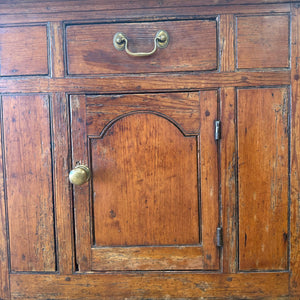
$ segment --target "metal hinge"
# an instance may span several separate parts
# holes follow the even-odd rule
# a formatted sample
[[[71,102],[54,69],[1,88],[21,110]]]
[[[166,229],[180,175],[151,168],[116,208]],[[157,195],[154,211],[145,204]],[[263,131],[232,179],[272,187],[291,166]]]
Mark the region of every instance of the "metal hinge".
[[[222,227],[218,227],[216,233],[216,241],[217,247],[223,247],[223,232]]]
[[[215,123],[215,129],[214,136],[216,141],[220,140],[221,138],[221,121],[219,120],[217,120],[213,123]]]

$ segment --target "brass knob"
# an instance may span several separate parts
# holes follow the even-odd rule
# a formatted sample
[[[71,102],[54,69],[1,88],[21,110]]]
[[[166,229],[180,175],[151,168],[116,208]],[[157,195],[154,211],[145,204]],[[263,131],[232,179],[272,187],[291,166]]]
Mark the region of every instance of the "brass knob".
[[[69,180],[72,184],[77,185],[81,185],[85,183],[90,179],[91,175],[90,169],[85,165],[76,165],[74,169],[70,171],[69,176]]]

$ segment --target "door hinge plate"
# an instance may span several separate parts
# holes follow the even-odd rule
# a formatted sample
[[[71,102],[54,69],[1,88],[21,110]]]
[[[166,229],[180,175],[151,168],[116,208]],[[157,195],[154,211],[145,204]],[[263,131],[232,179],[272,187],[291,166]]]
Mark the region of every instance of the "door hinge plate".
[[[216,241],[217,247],[222,247],[223,245],[223,232],[222,227],[218,227],[217,229],[216,236]]]
[[[220,140],[221,138],[221,122],[220,120],[216,120],[215,123],[215,129],[214,136],[216,141]]]

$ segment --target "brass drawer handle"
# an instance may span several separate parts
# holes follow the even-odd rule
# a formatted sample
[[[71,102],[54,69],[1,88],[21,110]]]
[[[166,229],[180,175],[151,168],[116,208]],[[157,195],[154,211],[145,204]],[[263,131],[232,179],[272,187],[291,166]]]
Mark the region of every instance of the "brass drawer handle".
[[[90,169],[85,165],[76,165],[75,168],[70,171],[69,176],[69,180],[72,184],[77,185],[81,185],[85,183],[90,179],[91,175]]]
[[[157,48],[165,48],[168,46],[169,40],[169,36],[167,32],[163,30],[159,30],[156,34],[154,40],[154,47],[152,51],[148,52],[136,52],[138,53],[131,52],[128,48],[128,40],[126,36],[122,33],[119,32],[114,35],[113,42],[114,46],[116,49],[121,51],[125,49],[126,53],[131,56],[138,57],[150,56],[156,52]]]

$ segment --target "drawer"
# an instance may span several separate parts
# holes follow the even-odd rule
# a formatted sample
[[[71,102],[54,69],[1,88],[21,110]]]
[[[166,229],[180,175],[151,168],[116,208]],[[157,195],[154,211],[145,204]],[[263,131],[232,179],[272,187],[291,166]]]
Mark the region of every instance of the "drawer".
[[[2,76],[31,75],[47,75],[48,71],[47,28],[45,24],[40,26],[6,27],[0,27],[0,59],[1,63],[0,74]]]
[[[66,26],[67,64],[68,75],[84,75],[132,73],[171,72],[186,71],[215,70],[217,67],[217,27],[216,20],[190,20],[188,21],[173,21],[155,22],[104,24],[72,25]],[[129,55],[124,51],[119,51],[114,47],[113,40],[115,34],[119,32],[123,33],[127,39],[128,50],[134,53],[141,52],[149,52],[154,49],[154,39],[156,34],[159,30],[163,30],[167,32],[169,36],[169,42],[166,48],[157,48],[156,52],[149,56],[138,57]]]

